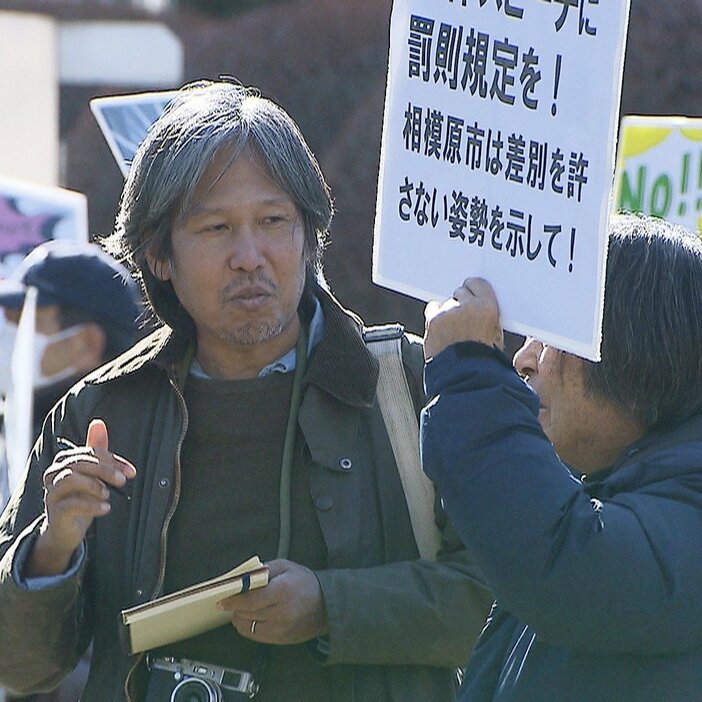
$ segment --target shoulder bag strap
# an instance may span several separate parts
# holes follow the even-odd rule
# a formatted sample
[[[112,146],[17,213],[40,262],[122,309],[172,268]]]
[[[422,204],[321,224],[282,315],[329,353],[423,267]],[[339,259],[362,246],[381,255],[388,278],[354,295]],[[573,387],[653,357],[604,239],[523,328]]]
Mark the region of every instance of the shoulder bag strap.
[[[440,533],[435,521],[435,487],[422,470],[419,451],[419,435],[417,418],[403,366],[401,347],[403,331],[399,324],[368,329],[363,333],[367,348],[380,362],[380,371],[377,389],[377,398],[392,447],[405,495],[414,536],[421,558],[435,560],[440,544]]]

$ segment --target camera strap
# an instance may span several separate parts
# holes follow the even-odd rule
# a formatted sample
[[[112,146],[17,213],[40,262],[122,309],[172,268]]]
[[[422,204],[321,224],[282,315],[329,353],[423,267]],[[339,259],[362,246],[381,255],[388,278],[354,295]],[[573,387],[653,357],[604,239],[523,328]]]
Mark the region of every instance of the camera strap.
[[[294,373],[292,394],[290,404],[283,449],[283,454],[281,463],[279,501],[279,517],[280,528],[277,558],[287,558],[289,553],[291,534],[291,490],[292,470],[297,434],[298,413],[301,402],[302,386],[302,381],[307,368],[307,333],[302,323],[296,345],[296,363]],[[252,697],[256,694],[269,660],[271,649],[271,644],[258,644],[254,653],[251,672],[257,688]]]
[[[296,364],[294,372],[293,386],[288,417],[281,464],[279,502],[280,520],[280,531],[277,558],[287,558],[289,554],[291,531],[291,479],[297,433],[298,416],[301,400],[302,381],[307,367],[307,334],[302,323],[296,345]]]

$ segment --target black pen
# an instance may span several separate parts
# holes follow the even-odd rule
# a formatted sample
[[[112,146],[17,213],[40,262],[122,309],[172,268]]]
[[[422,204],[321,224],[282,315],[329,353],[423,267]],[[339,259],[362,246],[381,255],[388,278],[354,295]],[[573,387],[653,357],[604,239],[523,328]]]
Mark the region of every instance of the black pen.
[[[108,490],[124,498],[129,501],[131,500],[130,494],[123,488],[112,485],[108,483],[104,483]],[[65,448],[70,449],[81,448],[65,437],[60,436],[56,438],[57,444],[61,445]]]
[[[109,491],[124,498],[129,501],[131,500],[130,494],[123,488],[118,487],[110,484],[105,484]]]

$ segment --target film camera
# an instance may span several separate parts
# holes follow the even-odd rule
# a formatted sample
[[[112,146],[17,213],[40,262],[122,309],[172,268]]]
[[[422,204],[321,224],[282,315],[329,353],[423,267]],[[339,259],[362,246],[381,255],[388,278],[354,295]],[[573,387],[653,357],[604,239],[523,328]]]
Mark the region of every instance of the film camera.
[[[226,668],[205,663],[183,659],[178,660],[172,657],[148,657],[147,662],[150,672],[149,683],[145,702],[240,702],[251,699],[257,692],[258,686],[249,672]]]

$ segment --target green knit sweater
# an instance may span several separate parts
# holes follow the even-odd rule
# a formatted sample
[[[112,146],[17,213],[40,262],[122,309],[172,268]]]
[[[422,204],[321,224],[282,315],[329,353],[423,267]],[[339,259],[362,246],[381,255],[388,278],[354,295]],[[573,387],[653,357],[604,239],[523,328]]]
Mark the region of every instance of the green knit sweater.
[[[164,588],[166,593],[218,575],[255,554],[265,561],[276,558],[279,533],[279,489],[281,460],[294,374],[275,373],[265,377],[240,381],[218,381],[189,378],[184,392],[190,420],[182,451],[182,483],[179,504],[170,526]],[[286,699],[298,702],[324,702],[330,699],[327,669],[315,663],[303,645],[271,647],[257,700],[263,702]],[[325,568],[326,548],[310,493],[299,445],[292,466],[292,534],[289,558],[313,569]],[[232,626],[228,625],[164,649],[169,655],[251,671],[257,645],[239,635]]]

